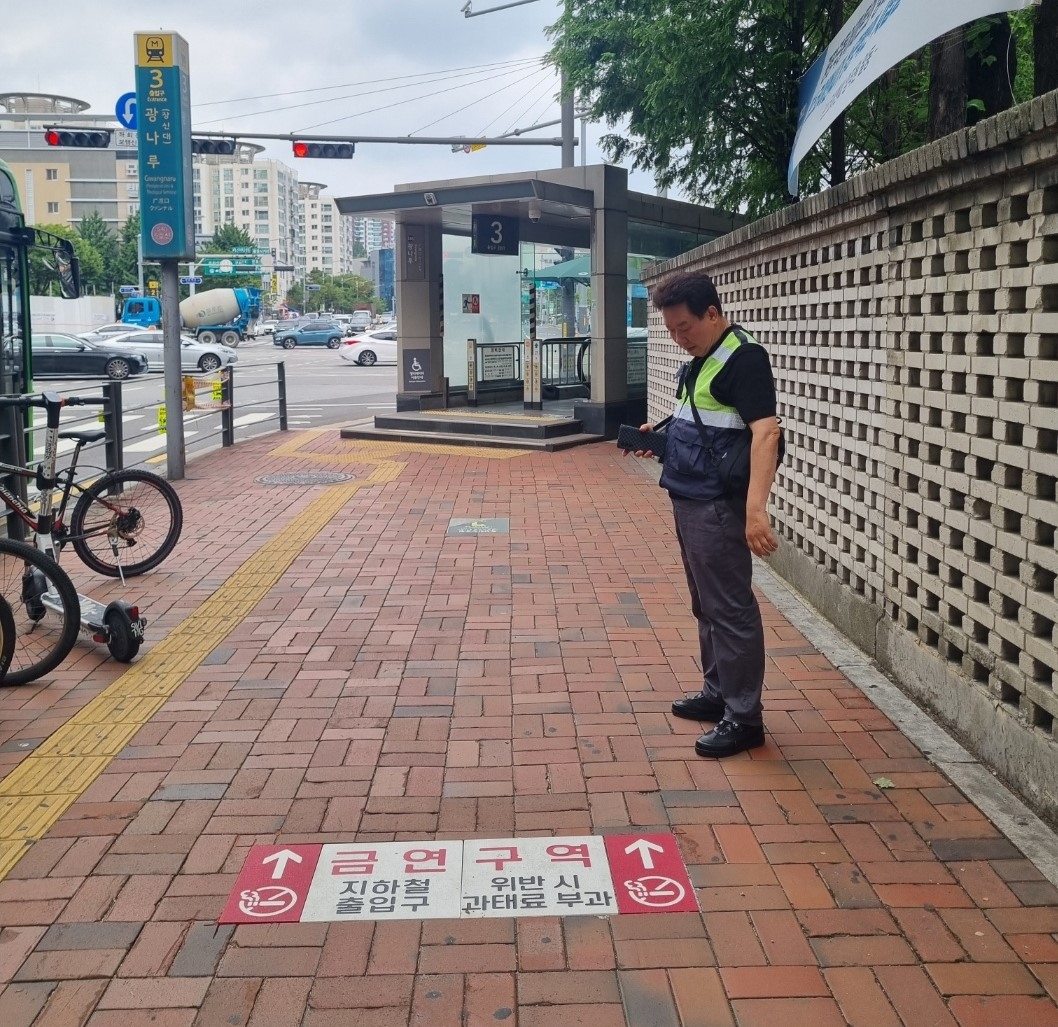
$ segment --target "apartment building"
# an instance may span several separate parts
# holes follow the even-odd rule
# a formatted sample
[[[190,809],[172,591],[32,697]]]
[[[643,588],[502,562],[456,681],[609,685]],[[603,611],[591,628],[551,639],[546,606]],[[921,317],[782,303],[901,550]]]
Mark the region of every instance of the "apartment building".
[[[324,194],[325,184],[311,182],[300,182],[299,187],[301,206],[299,224],[304,245],[304,251],[301,258],[305,272],[316,270],[333,275],[351,273],[354,248],[354,229],[351,218],[340,214],[333,198]]]
[[[362,253],[366,256],[380,249],[393,248],[395,236],[394,222],[388,220],[359,217],[352,217],[355,244],[362,248]]]
[[[243,229],[257,246],[275,252],[276,263],[297,265],[296,257],[300,247],[300,196],[297,173],[280,161],[262,157],[263,147],[256,144],[240,142],[232,156],[196,155],[193,162],[193,184],[195,231],[197,240],[207,240],[227,222]]]

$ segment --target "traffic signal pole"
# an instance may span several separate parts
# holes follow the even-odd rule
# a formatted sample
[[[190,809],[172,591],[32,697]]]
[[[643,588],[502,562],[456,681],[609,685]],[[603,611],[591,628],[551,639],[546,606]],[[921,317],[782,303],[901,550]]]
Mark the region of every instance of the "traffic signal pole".
[[[181,361],[181,319],[179,309],[179,261],[164,258],[161,263],[161,297],[163,344],[165,424],[166,438],[167,476],[170,480],[185,478],[185,450]]]

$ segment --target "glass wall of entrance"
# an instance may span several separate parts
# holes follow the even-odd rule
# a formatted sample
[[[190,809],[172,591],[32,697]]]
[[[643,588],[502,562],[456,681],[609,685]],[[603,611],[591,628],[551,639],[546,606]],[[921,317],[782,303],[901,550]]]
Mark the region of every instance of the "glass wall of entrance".
[[[587,351],[590,344],[592,307],[591,252],[586,248],[522,242],[518,256],[499,256],[471,253],[471,240],[464,235],[443,234],[444,362],[450,390],[466,388],[469,374],[467,340],[475,339],[480,350],[478,401],[487,403],[490,383],[498,390],[521,383],[521,346],[530,334],[530,286],[535,290],[536,337],[543,341],[544,399],[583,398],[591,392]],[[631,390],[646,388],[648,293],[640,278],[645,265],[683,253],[715,236],[630,220],[627,261],[626,322],[628,341],[628,385]]]

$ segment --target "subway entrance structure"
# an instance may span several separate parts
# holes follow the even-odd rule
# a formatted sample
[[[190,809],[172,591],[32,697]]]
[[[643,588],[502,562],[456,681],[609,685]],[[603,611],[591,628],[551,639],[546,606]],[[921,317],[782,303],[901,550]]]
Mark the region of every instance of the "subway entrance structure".
[[[583,167],[398,185],[393,192],[336,199],[341,214],[391,218],[396,222],[395,269],[398,331],[398,389],[395,412],[343,430],[343,437],[421,437],[422,433],[478,444],[528,444],[548,448],[615,437],[620,423],[642,423],[646,414],[647,291],[639,279],[642,266],[683,254],[742,225],[744,218],[694,204],[630,191],[627,170],[606,164]]]

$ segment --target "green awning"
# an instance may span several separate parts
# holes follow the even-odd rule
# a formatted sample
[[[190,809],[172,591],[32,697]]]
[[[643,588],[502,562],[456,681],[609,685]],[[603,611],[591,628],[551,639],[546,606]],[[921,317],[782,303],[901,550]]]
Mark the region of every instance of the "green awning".
[[[589,284],[591,273],[591,265],[590,254],[583,254],[569,260],[541,269],[529,276],[530,280],[537,282],[546,281],[565,281],[571,279]],[[645,259],[641,257],[629,257],[627,268],[628,279],[631,283],[640,281],[639,269]]]

